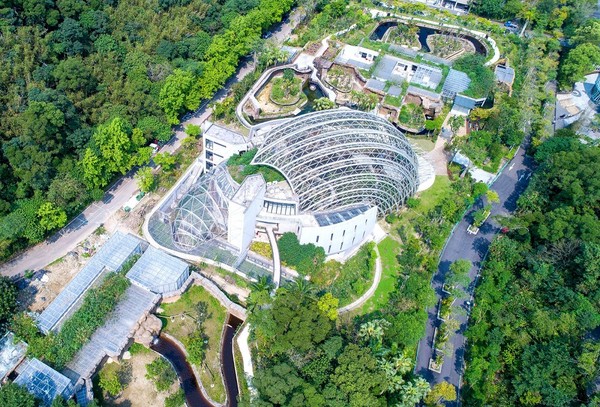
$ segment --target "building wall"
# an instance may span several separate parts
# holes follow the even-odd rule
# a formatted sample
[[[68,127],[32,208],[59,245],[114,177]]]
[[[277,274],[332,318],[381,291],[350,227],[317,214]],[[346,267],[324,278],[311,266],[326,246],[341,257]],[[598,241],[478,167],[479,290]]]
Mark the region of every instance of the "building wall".
[[[303,226],[300,233],[299,240],[301,244],[307,244],[312,243],[323,248],[327,255],[334,254],[348,250],[361,245],[372,232],[377,219],[377,208],[374,207],[361,214],[347,221],[327,226]]]
[[[205,135],[203,141],[205,164],[205,170],[208,170],[226,160],[230,157],[234,155],[247,150],[247,144],[231,144],[222,140],[214,139],[212,137]]]
[[[229,206],[227,234],[227,238],[228,242],[243,252],[248,248],[255,234],[256,219],[260,211],[262,210],[265,191],[264,183],[250,203],[246,206],[240,204],[234,201],[229,201]]]

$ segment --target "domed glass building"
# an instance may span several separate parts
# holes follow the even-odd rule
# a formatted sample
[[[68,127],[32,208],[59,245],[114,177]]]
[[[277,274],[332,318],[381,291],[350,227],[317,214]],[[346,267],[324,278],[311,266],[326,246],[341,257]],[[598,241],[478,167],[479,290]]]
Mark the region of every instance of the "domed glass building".
[[[285,121],[259,134],[254,128],[249,139],[232,135],[230,130],[222,128],[204,133],[206,160],[219,154],[221,163],[212,162],[209,170],[201,176],[182,181],[156,215],[151,232],[163,246],[188,253],[200,253],[208,244],[229,250],[243,257],[256,235],[271,229],[277,234],[294,232],[302,244],[312,243],[323,248],[327,254],[350,252],[368,239],[372,234],[378,218],[398,209],[424,184],[424,160],[417,155],[401,131],[384,119],[372,114],[343,108],[307,114]],[[266,183],[263,173],[252,166],[251,176],[239,178],[241,168],[227,167],[227,158],[242,151],[255,152],[250,164],[277,170],[284,177],[272,177],[272,169]],[[432,182],[429,174],[426,182]],[[246,144],[240,145],[239,138]]]
[[[377,207],[380,216],[399,209],[406,199],[415,193],[419,184],[418,157],[403,134],[386,120],[369,113],[345,109],[335,109],[307,114],[277,127],[268,134],[253,160],[253,164],[263,164],[274,168],[284,175],[293,191],[298,197],[301,210],[311,212],[337,210],[359,204],[369,204]]]

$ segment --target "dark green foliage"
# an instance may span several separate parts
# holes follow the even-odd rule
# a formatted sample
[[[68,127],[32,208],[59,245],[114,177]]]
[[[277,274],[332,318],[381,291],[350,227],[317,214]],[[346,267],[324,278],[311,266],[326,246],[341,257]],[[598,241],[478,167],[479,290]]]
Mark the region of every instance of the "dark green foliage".
[[[177,392],[169,396],[165,399],[165,407],[183,407],[186,401],[185,396],[185,394],[182,389],[178,389]]]
[[[484,98],[488,96],[492,89],[495,83],[494,74],[489,67],[484,66],[485,61],[485,57],[479,54],[467,54],[457,59],[454,63],[453,68],[463,72],[467,74],[471,80],[469,87],[464,93],[466,95],[475,98]]]
[[[177,378],[176,374],[172,367],[168,361],[162,357],[159,357],[146,366],[147,373],[146,377],[154,382],[157,390],[161,392],[168,390]]]
[[[270,300],[271,304],[254,310],[250,317],[256,344],[254,357],[257,362],[253,384],[259,392],[255,405],[340,406],[353,406],[357,407],[395,405],[398,400],[405,399],[405,388],[416,386],[417,398],[403,405],[415,405],[427,390],[427,386],[407,373],[411,368],[410,361],[403,371],[394,366],[387,357],[398,356],[396,347],[389,349],[381,346],[380,340],[372,340],[351,323],[338,329],[318,307],[316,297],[298,288],[299,284],[290,288],[281,289]],[[406,384],[402,389],[390,386],[391,381]]]
[[[483,271],[483,277],[476,293],[476,305],[472,319],[479,321],[468,329],[469,347],[466,380],[465,405],[532,405],[555,406],[587,405],[586,388],[598,373],[598,352],[587,338],[588,333],[600,325],[600,233],[598,179],[590,174],[600,171],[599,147],[582,144],[565,131],[538,146],[535,157],[539,165],[526,192],[519,200],[519,209],[513,223],[522,225],[492,243]]]
[[[294,233],[289,232],[283,234],[277,242],[282,262],[297,270],[302,275],[310,275],[321,267],[325,259],[325,253],[324,249],[313,244],[300,244],[297,237]]]
[[[4,407],[37,407],[38,404],[33,395],[27,391],[24,387],[21,387],[13,383],[9,383],[4,385],[0,389],[0,405]]]
[[[0,280],[0,336],[3,336],[6,324],[10,319],[13,315],[15,311],[17,303],[17,289],[14,283],[7,277],[1,275]]]
[[[0,229],[13,231],[0,234],[0,260],[44,238],[48,232],[35,226],[37,218],[28,216],[18,202],[51,202],[70,217],[74,215],[93,199],[101,196],[101,190],[119,173],[143,162],[148,151],[137,152],[143,145],[114,144],[113,151],[93,156],[86,152],[99,126],[118,117],[133,125],[126,133],[130,136],[136,125],[142,132],[144,145],[155,139],[166,142],[171,136],[170,122],[178,121],[177,115],[197,107],[201,99],[209,98],[235,70],[239,57],[247,54],[258,45],[259,35],[291,9],[292,1],[255,0],[210,2],[199,0],[163,0],[151,6],[140,0],[93,2],[66,0],[48,1],[26,0],[3,4],[0,69],[0,136],[2,147],[0,154]],[[116,172],[108,168],[119,155],[127,158]],[[162,88],[176,100],[160,103]],[[180,79],[175,72],[183,72],[187,82],[167,78]],[[180,101],[170,90],[183,91]],[[99,168],[99,174],[90,174],[89,168]],[[6,227],[2,224],[21,224],[18,228]],[[175,118],[168,117],[175,110]],[[124,154],[118,149],[124,145]]]

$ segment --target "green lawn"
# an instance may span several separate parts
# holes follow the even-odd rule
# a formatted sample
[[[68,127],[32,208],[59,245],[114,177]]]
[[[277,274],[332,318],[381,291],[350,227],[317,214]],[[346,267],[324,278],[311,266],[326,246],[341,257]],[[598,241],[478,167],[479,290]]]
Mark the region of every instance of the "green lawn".
[[[430,138],[420,137],[407,137],[407,138],[411,144],[412,145],[416,146],[425,152],[429,152],[433,150],[435,146],[435,144]]]
[[[397,107],[400,107],[402,102],[402,99],[400,98],[388,95],[386,95],[384,101],[386,104]]]
[[[190,317],[181,318],[181,314],[196,315],[196,304],[202,300],[208,304],[208,313],[212,316],[204,322],[205,332],[209,339],[208,347],[205,358],[205,363],[201,366],[195,366],[200,374],[200,378],[209,396],[215,401],[221,403],[225,402],[225,390],[221,374],[219,353],[221,344],[221,336],[227,313],[216,298],[212,297],[202,286],[193,286],[184,293],[178,301],[170,304],[161,304],[164,312],[161,316],[164,331],[173,336],[186,345],[187,339],[196,328],[196,322]]]
[[[444,176],[436,176],[433,186],[419,195],[420,203],[418,207],[413,209],[407,209],[399,214],[399,218],[391,227],[391,233],[393,237],[387,237],[379,243],[378,247],[382,263],[382,278],[373,296],[360,308],[351,313],[353,315],[361,315],[375,311],[387,303],[391,292],[394,290],[398,271],[398,263],[396,257],[400,252],[401,244],[397,239],[399,239],[397,229],[403,225],[410,226],[413,220],[423,215],[436,206],[450,191],[451,187],[451,183],[448,177]]]
[[[390,294],[394,289],[398,271],[398,265],[396,257],[399,253],[400,243],[390,237],[387,237],[379,243],[378,248],[381,257],[382,267],[382,275],[381,280],[373,296],[360,308],[352,313],[355,315],[360,315],[372,312],[378,309],[387,303]]]

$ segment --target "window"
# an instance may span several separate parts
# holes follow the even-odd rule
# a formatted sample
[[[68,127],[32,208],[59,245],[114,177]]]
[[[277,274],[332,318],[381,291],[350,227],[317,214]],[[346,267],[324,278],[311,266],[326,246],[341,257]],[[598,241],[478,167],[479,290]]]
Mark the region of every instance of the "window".
[[[317,236],[316,239],[316,243],[320,242],[319,241],[319,237],[321,236]]]
[[[343,241],[340,245],[340,250],[342,250],[343,246]]]
[[[342,237],[346,236],[345,235],[345,231],[344,229]]]
[[[357,226],[357,225],[355,225],[354,231],[356,234]]]
[[[330,239],[331,240],[333,240],[333,235],[334,235],[332,232]]]
[[[208,150],[212,150],[214,147],[213,141],[211,140],[206,139],[206,149]]]
[[[331,245],[329,245],[327,253],[330,253],[331,251]]]

